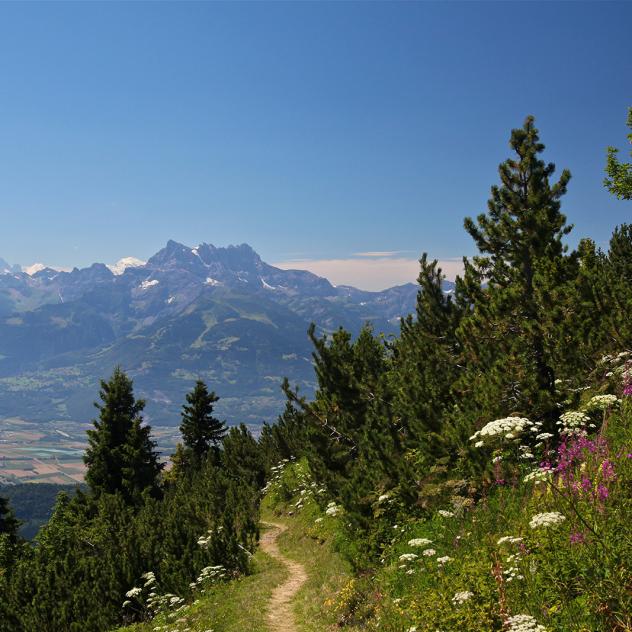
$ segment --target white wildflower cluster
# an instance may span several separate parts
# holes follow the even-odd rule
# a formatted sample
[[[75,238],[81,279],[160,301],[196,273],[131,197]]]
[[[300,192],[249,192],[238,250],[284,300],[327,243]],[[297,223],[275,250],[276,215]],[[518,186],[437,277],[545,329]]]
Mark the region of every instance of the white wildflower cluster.
[[[201,594],[205,592],[207,587],[226,579],[227,575],[227,569],[222,565],[217,565],[215,566],[209,566],[202,569],[195,582],[190,583],[189,585],[192,590],[200,590]],[[201,586],[204,587],[200,589]]]
[[[410,562],[416,560],[418,557],[418,555],[414,553],[405,553],[400,555],[398,559],[399,559],[400,562]]]
[[[439,516],[446,518],[454,517],[454,512],[447,510],[438,510],[438,512],[437,512]]]
[[[590,411],[603,411],[613,407],[617,406],[620,402],[619,398],[614,395],[608,394],[603,395],[599,395],[593,396],[585,406],[585,410]]]
[[[125,593],[129,599],[122,604],[125,609],[133,604],[132,599],[142,604],[145,609],[153,616],[161,612],[170,611],[174,613],[180,612],[187,607],[183,598],[171,593],[162,594],[158,593],[158,588],[155,575],[151,570],[140,576],[144,581],[143,587],[134,587]],[[144,592],[148,593],[146,597],[142,597]]]
[[[514,580],[521,580],[525,579],[517,565],[522,561],[522,557],[519,553],[515,553],[510,555],[506,559],[506,563],[508,564],[508,568],[502,572],[507,583],[511,582]]]
[[[530,447],[525,445],[520,445],[519,448],[519,458],[523,460],[530,460],[534,458],[534,456],[532,452]]]
[[[591,419],[585,412],[577,411],[567,411],[561,415],[557,425],[561,427],[560,434],[570,436],[585,436],[587,433],[586,427],[596,427],[591,423]]]
[[[536,469],[524,476],[523,482],[534,482],[535,486],[541,484],[551,480],[553,472],[554,471],[550,468],[545,467]]]
[[[210,528],[205,535],[198,538],[197,542],[198,546],[199,546],[205,549],[209,548],[212,541],[214,535],[219,533],[223,530],[223,526],[219,525],[216,530]]]
[[[422,554],[427,557],[432,557],[432,556],[436,555],[436,550],[432,548],[428,548],[428,549],[423,550]]]
[[[536,619],[529,615],[522,614],[509,617],[506,622],[507,627],[507,632],[547,632],[547,629],[543,626],[537,623]]]
[[[509,535],[508,536],[504,536],[502,537],[497,541],[497,545],[510,544],[518,544],[522,542],[524,538]]]
[[[430,544],[432,544],[432,540],[425,538],[414,538],[408,541],[408,546],[415,547],[421,547],[426,546]]]
[[[475,447],[482,447],[487,443],[493,442],[494,443],[515,439],[534,427],[534,423],[527,418],[519,417],[507,417],[487,423],[481,430],[476,432],[470,437],[470,441],[475,441]]]
[[[445,565],[447,563],[452,562],[454,558],[447,556],[437,557],[437,563],[441,566]]]
[[[327,506],[325,510],[325,514],[329,516],[334,517],[338,515],[342,510],[341,506],[336,504],[335,501],[330,501]]]
[[[470,591],[459,591],[454,594],[451,601],[454,605],[460,605],[471,599],[475,595]]]
[[[531,519],[529,524],[531,529],[546,528],[557,526],[566,520],[565,516],[558,512],[545,512],[534,515]]]

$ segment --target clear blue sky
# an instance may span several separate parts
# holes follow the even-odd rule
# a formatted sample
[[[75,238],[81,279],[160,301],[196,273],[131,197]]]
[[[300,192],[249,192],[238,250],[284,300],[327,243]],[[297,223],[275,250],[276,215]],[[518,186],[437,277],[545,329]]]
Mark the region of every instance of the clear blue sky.
[[[340,261],[364,251],[398,251],[401,257],[416,257],[423,249],[442,259],[473,253],[471,241],[462,228],[462,217],[483,212],[498,163],[508,156],[508,132],[534,113],[550,160],[574,174],[564,206],[577,238],[588,234],[604,245],[616,223],[632,220],[632,204],[613,200],[602,188],[605,147],[613,143],[627,152],[625,114],[632,101],[632,3],[353,3],[233,4],[147,3],[0,4],[0,256],[11,262],[67,266],[114,261],[127,254],[147,258],[170,238],[194,245],[203,240],[218,245],[249,242],[268,262],[302,258]]]

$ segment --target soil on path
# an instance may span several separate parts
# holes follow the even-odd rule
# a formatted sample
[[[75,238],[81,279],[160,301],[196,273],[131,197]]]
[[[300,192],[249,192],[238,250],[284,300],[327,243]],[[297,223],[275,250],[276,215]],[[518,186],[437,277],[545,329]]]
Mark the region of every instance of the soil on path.
[[[269,555],[282,563],[287,569],[289,574],[288,578],[274,589],[268,607],[267,621],[271,632],[295,632],[297,628],[291,602],[296,593],[307,579],[307,575],[303,565],[287,558],[279,550],[277,543],[278,536],[287,529],[286,525],[275,523],[264,523],[264,525],[272,528],[261,536],[260,548]]]

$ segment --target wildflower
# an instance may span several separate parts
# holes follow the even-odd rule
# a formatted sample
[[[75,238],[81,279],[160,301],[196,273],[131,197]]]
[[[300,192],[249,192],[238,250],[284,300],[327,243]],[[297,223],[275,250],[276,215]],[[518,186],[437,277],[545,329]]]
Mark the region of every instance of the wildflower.
[[[519,537],[511,536],[503,536],[497,541],[497,545],[501,545],[506,543],[513,544],[517,544],[523,541],[523,538]]]
[[[438,513],[441,517],[449,518],[450,517],[454,517],[454,513],[450,511],[446,510],[439,510]]]
[[[415,538],[408,541],[408,546],[414,547],[418,547],[425,546],[431,544],[432,544],[432,540],[430,540],[426,538]]]
[[[570,534],[570,543],[573,544],[581,544],[585,542],[585,537],[583,533],[579,532],[574,532]]]
[[[413,561],[418,558],[418,555],[413,553],[405,553],[400,555],[398,559],[399,559],[400,562],[408,562]]]
[[[453,561],[453,558],[449,556],[444,556],[437,558],[437,560],[438,564],[442,566],[447,563]]]
[[[328,505],[325,511],[325,514],[329,516],[336,516],[341,511],[341,507],[337,506],[333,501],[328,504]]]
[[[586,413],[578,411],[568,411],[561,415],[557,425],[562,426],[561,434],[574,435],[585,434],[584,427],[591,422],[590,418]]]
[[[560,524],[567,518],[558,512],[545,512],[543,513],[537,514],[531,518],[530,525],[532,529],[553,527]]]
[[[479,443],[483,440],[488,439],[495,440],[512,439],[520,435],[534,424],[526,418],[516,417],[507,417],[487,423],[482,429],[474,433],[470,438],[471,441],[478,440],[475,446],[479,448]]]
[[[507,619],[506,624],[509,626],[507,632],[547,632],[545,627],[537,623],[537,621],[533,616],[521,614],[512,616]]]
[[[612,407],[617,405],[621,401],[614,395],[607,394],[603,395],[599,395],[593,396],[585,407],[586,410],[605,410]]]
[[[540,441],[544,441],[555,436],[551,433],[546,432],[542,433],[541,433],[536,436],[536,440]]]
[[[142,589],[138,587],[134,587],[127,592],[126,592],[125,596],[129,598],[133,598],[138,596],[142,591]]]
[[[383,494],[378,497],[378,503],[380,503],[385,501],[390,498],[389,494]]]
[[[427,548],[429,549],[425,549],[422,553],[424,556],[429,557],[433,556],[436,554],[436,550],[431,548]]]
[[[531,472],[524,476],[523,482],[528,482],[533,481],[536,485],[546,481],[550,479],[552,474],[552,470],[547,468],[540,468]]]
[[[470,591],[459,591],[454,594],[452,599],[452,603],[456,605],[460,605],[472,598],[474,594]]]

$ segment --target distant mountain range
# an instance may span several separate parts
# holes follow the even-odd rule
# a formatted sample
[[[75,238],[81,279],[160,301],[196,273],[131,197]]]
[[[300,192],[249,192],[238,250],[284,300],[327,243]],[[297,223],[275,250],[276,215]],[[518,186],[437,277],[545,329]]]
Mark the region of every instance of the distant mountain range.
[[[266,263],[246,244],[219,249],[206,243],[193,248],[171,241],[146,262],[129,257],[112,266],[96,263],[87,268],[64,272],[33,265],[27,272],[0,259],[0,417],[16,417],[43,422],[66,419],[86,421],[93,417],[99,378],[106,377],[118,363],[133,377],[137,394],[147,400],[146,416],[153,424],[178,425],[180,407],[195,378],[202,378],[221,396],[219,410],[231,423],[243,421],[253,425],[273,418],[283,406],[279,385],[285,375],[308,392],[313,388],[311,346],[305,333],[312,320],[323,333],[342,326],[355,334],[369,320],[378,332],[397,333],[400,317],[414,311],[417,287],[412,283],[377,292],[362,291],[348,286],[336,286],[307,271],[279,269]]]

